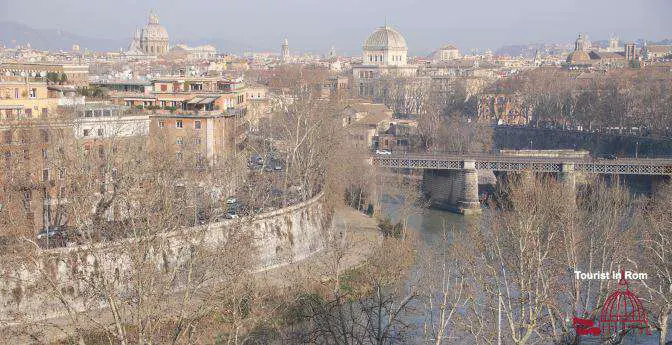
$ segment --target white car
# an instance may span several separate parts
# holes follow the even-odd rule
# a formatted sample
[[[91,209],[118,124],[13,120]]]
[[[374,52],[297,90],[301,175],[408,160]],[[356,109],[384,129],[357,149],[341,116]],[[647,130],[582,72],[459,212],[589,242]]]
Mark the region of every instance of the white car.
[[[229,204],[233,204],[237,203],[237,199],[234,197],[230,197],[226,199],[226,203]]]
[[[391,151],[387,150],[376,150],[376,154],[379,155],[391,155],[392,153]]]
[[[236,214],[228,213],[227,212],[224,216],[225,219],[237,219],[240,217]]]

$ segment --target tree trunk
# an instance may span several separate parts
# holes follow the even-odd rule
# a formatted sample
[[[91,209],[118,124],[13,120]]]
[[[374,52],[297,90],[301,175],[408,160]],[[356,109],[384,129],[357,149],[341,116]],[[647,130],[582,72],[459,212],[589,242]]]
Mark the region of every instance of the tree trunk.
[[[668,323],[670,311],[669,309],[665,309],[661,314],[659,318],[660,327],[659,344],[660,345],[664,345],[666,344],[666,340],[668,329]]]

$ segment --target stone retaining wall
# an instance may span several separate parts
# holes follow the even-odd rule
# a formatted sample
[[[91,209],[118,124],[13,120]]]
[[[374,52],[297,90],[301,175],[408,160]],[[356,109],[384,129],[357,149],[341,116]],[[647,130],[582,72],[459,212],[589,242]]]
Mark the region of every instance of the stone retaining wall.
[[[130,268],[133,239],[90,246],[78,246],[38,251],[37,256],[9,265],[5,259],[0,270],[0,327],[4,321],[11,324],[20,320],[34,321],[65,316],[66,309],[59,297],[66,298],[68,306],[78,311],[94,310],[106,307],[106,300],[100,296],[93,296],[87,278],[100,269],[116,283],[119,294],[130,293],[128,284],[123,282],[134,273]],[[302,260],[322,250],[325,246],[330,218],[322,204],[320,194],[310,200],[285,208],[247,218],[225,221],[165,234],[161,238],[166,249],[155,250],[149,249],[147,254],[156,262],[156,269],[161,270],[167,266],[174,267],[183,263],[192,253],[196,241],[214,250],[224,251],[233,227],[249,235],[249,253],[253,270],[261,271]]]

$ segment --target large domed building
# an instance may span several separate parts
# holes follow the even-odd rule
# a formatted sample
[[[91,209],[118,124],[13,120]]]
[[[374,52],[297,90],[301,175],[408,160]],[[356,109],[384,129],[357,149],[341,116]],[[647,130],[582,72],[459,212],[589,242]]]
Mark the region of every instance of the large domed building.
[[[590,64],[591,60],[590,56],[588,52],[591,45],[587,38],[583,34],[579,34],[579,35],[575,43],[574,51],[569,54],[566,61],[569,65],[577,66]]]
[[[127,55],[152,55],[156,56],[166,54],[169,50],[169,36],[167,30],[163,26],[159,24],[159,18],[153,13],[149,13],[148,23],[140,30],[136,30],[134,38],[128,51]]]
[[[406,65],[407,55],[408,49],[404,37],[397,31],[391,27],[387,26],[382,26],[375,31],[365,40],[363,47],[363,63],[382,66],[402,66]]]
[[[407,59],[408,49],[406,41],[402,34],[392,27],[386,25],[376,29],[364,42],[362,49],[362,63],[353,66],[353,77],[356,94],[361,97],[375,97],[381,93],[376,83],[384,76],[391,76],[396,77],[417,75],[417,67],[412,65],[407,65]]]

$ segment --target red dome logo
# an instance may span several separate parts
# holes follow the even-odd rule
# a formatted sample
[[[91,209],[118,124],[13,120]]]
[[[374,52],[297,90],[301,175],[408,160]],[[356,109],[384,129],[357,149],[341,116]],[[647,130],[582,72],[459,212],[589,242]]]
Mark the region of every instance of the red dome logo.
[[[594,320],[573,317],[573,324],[578,335],[589,335],[598,336],[601,334],[608,337],[619,334],[623,334],[632,329],[639,330],[640,336],[646,330],[646,335],[651,335],[645,310],[639,298],[630,290],[626,279],[624,270],[622,268],[619,282],[616,290],[607,297],[603,306],[599,321],[600,327],[594,327]]]

